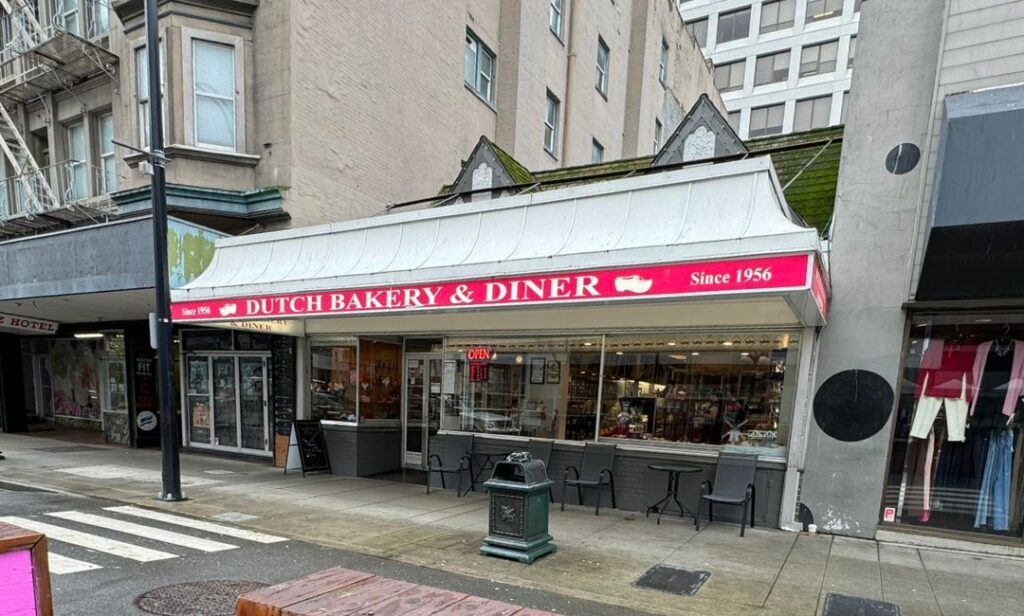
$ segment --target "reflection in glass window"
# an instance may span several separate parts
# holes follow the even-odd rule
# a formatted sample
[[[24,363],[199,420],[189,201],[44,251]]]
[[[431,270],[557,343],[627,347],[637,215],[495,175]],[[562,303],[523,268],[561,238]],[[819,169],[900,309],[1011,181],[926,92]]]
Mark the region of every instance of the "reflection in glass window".
[[[359,386],[357,376],[357,350],[354,342],[347,345],[341,344],[315,343],[311,345],[311,362],[310,366],[311,382],[310,402],[312,419],[323,419],[349,421],[357,421],[356,399]]]
[[[1019,314],[962,314],[921,316],[911,321],[910,336],[904,351],[904,371],[898,394],[895,430],[883,506],[896,512],[890,522],[936,528],[1020,537],[1024,486],[1019,479],[1024,433],[1021,422],[1024,417],[1024,379],[1018,359],[1024,352],[1024,318]]]
[[[360,340],[359,347],[359,423],[399,420],[401,416],[401,372],[402,344],[395,342]]]

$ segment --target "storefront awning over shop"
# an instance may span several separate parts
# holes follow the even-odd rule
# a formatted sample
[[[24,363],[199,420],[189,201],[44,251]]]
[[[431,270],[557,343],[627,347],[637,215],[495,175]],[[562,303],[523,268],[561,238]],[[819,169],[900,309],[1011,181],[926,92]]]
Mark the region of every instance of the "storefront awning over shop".
[[[784,298],[800,324],[821,325],[827,311],[828,284],[820,266],[818,233],[800,222],[785,203],[769,158],[762,157],[485,201],[217,241],[213,262],[197,280],[172,293],[175,322],[215,322],[418,313],[499,308],[662,302],[679,299],[723,300],[768,295]]]

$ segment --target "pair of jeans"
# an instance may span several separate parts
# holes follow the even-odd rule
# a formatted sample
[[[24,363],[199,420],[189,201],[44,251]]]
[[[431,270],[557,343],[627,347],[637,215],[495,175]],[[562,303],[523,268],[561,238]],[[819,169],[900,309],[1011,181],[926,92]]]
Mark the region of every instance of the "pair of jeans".
[[[1009,506],[1013,453],[1013,431],[1008,429],[992,431],[979,497],[974,527],[979,528],[987,523],[990,515],[992,519],[992,529],[996,531],[1009,531]]]

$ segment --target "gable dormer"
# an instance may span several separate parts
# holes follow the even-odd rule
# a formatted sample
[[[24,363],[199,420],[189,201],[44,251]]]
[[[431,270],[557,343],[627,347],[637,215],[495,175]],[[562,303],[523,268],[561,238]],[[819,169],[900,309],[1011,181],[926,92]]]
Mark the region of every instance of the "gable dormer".
[[[450,193],[456,194],[490,188],[496,189],[490,192],[479,192],[461,197],[460,201],[475,201],[496,198],[502,196],[508,192],[501,189],[511,186],[532,182],[534,177],[527,169],[503,150],[483,135],[476,145],[452,186]]]
[[[652,163],[653,167],[689,162],[747,153],[747,148],[723,116],[706,95],[702,94],[667,141]]]

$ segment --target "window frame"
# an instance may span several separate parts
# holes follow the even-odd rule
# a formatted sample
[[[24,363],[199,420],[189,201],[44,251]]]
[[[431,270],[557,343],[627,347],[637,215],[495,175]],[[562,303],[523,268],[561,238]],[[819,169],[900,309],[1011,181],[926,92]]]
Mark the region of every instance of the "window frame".
[[[113,143],[114,129],[113,114],[112,110],[107,110],[95,114],[96,158],[98,162],[98,173],[99,181],[98,194],[107,194],[117,189],[117,169],[116,150]],[[110,122],[110,133],[112,138],[109,144],[109,150],[104,149],[102,125],[106,119]],[[112,186],[108,179],[106,164],[111,164],[110,175],[113,179]]]
[[[493,51],[471,28],[467,27],[465,31],[463,54],[463,69],[464,85],[482,101],[493,109],[496,101],[496,90],[494,81],[496,73],[496,55]],[[465,80],[465,59],[466,49],[469,45],[470,39],[475,45],[474,60],[473,84]],[[486,75],[488,85],[486,93],[482,92],[479,87],[481,75],[481,54],[485,54],[490,60],[490,73]]]
[[[829,19],[841,17],[844,11],[844,0],[807,0],[805,7],[805,24],[815,23]],[[821,13],[813,12],[812,5],[821,4]],[[828,9],[831,5],[838,8]]]
[[[746,58],[735,61],[721,64],[714,67],[715,85],[718,89],[720,93],[739,91],[743,91],[746,75]],[[729,84],[724,88],[718,84],[719,69],[728,69]],[[732,79],[734,75],[734,71],[737,66],[740,68],[740,80],[738,85],[732,85]]]
[[[662,141],[663,137],[663,125],[659,118],[655,118],[653,145],[653,150],[654,154],[659,153],[663,145]]]
[[[832,95],[828,94],[821,96],[804,98],[795,101],[792,132],[813,130],[827,127],[831,125]],[[807,104],[811,105],[808,126],[798,126],[797,123],[801,106]],[[824,124],[819,125],[815,125],[814,120],[815,112],[818,108],[819,103],[826,105]]]
[[[789,78],[790,65],[792,57],[790,48],[762,55],[756,57],[755,62],[755,68],[753,84],[756,87],[779,83],[786,83]],[[759,70],[763,61],[772,60],[772,66],[769,70],[770,77],[770,81],[759,81]],[[785,75],[780,79],[773,78],[783,69],[778,69],[775,65],[775,58],[785,55]]]
[[[232,153],[243,153],[247,152],[246,135],[246,110],[245,67],[246,46],[242,37],[217,33],[189,28],[181,28],[181,43],[183,74],[182,78],[184,106],[183,120],[184,124],[184,140],[187,145],[205,150]],[[194,45],[196,40],[204,42],[233,47],[234,113],[234,146],[230,147],[200,142],[198,138],[198,123],[196,117],[196,99],[198,95],[195,85]]]
[[[794,27],[795,23],[796,5],[796,0],[771,0],[763,3],[761,7],[759,33],[763,34],[780,31]],[[771,9],[774,8],[776,21],[766,28],[765,23],[766,9]],[[782,4],[787,4],[790,8],[790,12],[789,19],[785,21],[780,21],[779,17],[782,11]]]
[[[707,38],[709,27],[709,17],[703,17],[701,18],[692,20],[684,23],[684,28],[694,40],[700,48],[705,48],[707,45]],[[698,27],[700,30],[701,36],[697,35]]]
[[[80,116],[71,121],[63,124],[63,128],[65,139],[67,174],[68,185],[64,189],[73,196],[70,202],[79,202],[92,196],[90,186],[88,171],[90,167],[89,134],[86,124],[88,118]],[[81,150],[84,155],[82,160],[72,157],[75,149],[73,136],[76,131],[80,131],[81,141]],[[81,173],[81,181],[84,185],[80,195],[78,190],[79,173]]]
[[[801,49],[799,72],[799,79],[822,75],[834,74],[838,66],[838,38],[833,40],[825,41],[803,46]],[[833,65],[831,70],[823,72],[821,69],[822,65],[822,51],[827,46],[834,46],[834,50],[835,58],[830,61]],[[808,63],[804,60],[808,50],[816,50],[817,57],[814,62],[815,67],[814,72],[805,73],[805,67]]]
[[[670,47],[664,37],[662,37],[659,61],[659,81],[662,86],[666,86],[668,67]]]
[[[132,69],[136,83],[134,92],[136,133],[140,149],[148,150],[150,146],[149,132],[150,128],[149,115],[148,64],[148,56],[146,56],[146,37],[141,37],[132,42]],[[166,32],[162,30],[159,38],[161,67],[160,84],[161,90],[163,135],[165,147],[170,140],[171,128],[169,123],[167,78],[168,74]],[[145,84],[141,83],[140,60],[141,56],[147,58],[147,75]]]
[[[595,63],[596,65],[596,81],[595,86],[598,92],[607,99],[608,95],[610,66],[610,49],[603,37],[598,34],[598,43]],[[604,53],[604,63],[602,67],[602,50]]]
[[[784,129],[785,115],[785,103],[778,103],[773,105],[766,105],[750,108],[750,118],[748,128],[748,138],[752,138],[782,134]],[[774,130],[774,125],[771,126],[772,130],[769,130],[768,120],[773,109],[781,109],[782,118],[777,130]],[[761,111],[765,112],[765,128],[756,133],[754,127],[755,115]]]
[[[564,0],[549,0],[549,30],[560,42],[563,40],[564,24]]]
[[[846,67],[848,70],[852,70],[854,64],[856,52],[857,40],[857,35],[853,35],[849,38]]]
[[[751,5],[722,13],[718,15],[718,28],[716,34],[716,45],[743,40],[750,37],[750,23],[752,14]],[[747,12],[747,21],[746,34],[728,39],[723,39],[721,34],[725,31],[722,27],[723,19],[728,18],[732,21],[735,17],[744,12]],[[735,24],[733,20],[730,30],[735,34]]]
[[[561,101],[549,89],[546,92],[545,104],[544,125],[545,129],[543,146],[545,151],[554,158],[558,160],[558,145],[561,105]]]
[[[599,164],[604,162],[605,148],[596,138],[592,138],[592,157],[591,164]]]

